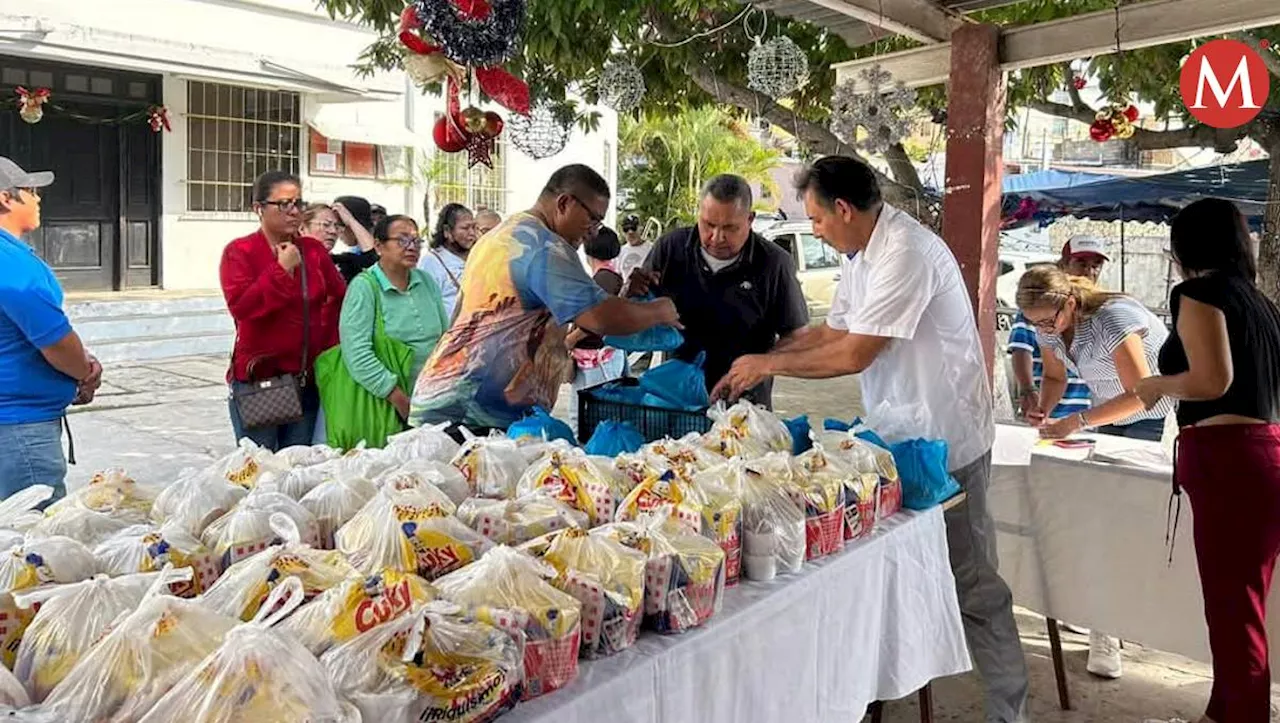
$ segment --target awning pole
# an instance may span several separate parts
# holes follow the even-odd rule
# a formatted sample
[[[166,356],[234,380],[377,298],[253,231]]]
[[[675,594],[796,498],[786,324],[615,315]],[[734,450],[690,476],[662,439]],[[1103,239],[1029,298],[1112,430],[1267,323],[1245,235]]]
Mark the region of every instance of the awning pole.
[[[1124,209],[1121,205],[1120,210],[1120,292],[1125,294],[1126,288],[1126,242]]]

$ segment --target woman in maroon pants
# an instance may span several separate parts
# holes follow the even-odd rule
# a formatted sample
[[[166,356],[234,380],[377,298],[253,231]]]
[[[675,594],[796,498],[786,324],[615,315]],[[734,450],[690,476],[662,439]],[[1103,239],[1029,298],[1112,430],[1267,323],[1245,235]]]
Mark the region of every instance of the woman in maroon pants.
[[[1270,719],[1270,674],[1265,619],[1266,600],[1280,544],[1280,371],[1280,310],[1257,289],[1253,247],[1243,218],[1232,202],[1207,198],[1185,207],[1171,223],[1172,256],[1185,280],[1172,290],[1171,300],[1175,329],[1159,355],[1160,376],[1142,380],[1135,391],[1151,407],[1163,397],[1178,399],[1177,417],[1180,428],[1175,455],[1174,485],[1187,491],[1194,517],[1194,536],[1213,660],[1214,683],[1203,723],[1267,723]]]

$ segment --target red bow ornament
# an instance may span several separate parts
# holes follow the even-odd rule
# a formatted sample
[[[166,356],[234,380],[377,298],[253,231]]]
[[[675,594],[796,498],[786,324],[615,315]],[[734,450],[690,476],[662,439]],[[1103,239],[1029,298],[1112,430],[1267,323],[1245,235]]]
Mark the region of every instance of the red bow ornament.
[[[152,131],[157,133],[163,130],[168,132],[172,130],[167,108],[164,106],[152,106],[148,111],[148,123]]]
[[[22,86],[18,86],[15,90],[18,96],[17,104],[19,108],[19,115],[22,120],[30,124],[38,123],[43,117],[43,105],[51,98],[51,91],[47,88],[41,88],[31,91]]]
[[[399,41],[411,52],[403,61],[404,69],[418,85],[427,85],[438,81],[446,76],[460,83],[466,76],[466,68],[444,56],[441,46],[428,43],[418,31],[423,27],[414,8],[411,4],[402,11],[398,32]],[[528,114],[530,107],[530,94],[528,86],[519,78],[498,66],[475,68],[475,78],[484,93],[501,105],[516,113]],[[480,21],[490,16],[491,8],[487,0],[449,0],[468,18]]]

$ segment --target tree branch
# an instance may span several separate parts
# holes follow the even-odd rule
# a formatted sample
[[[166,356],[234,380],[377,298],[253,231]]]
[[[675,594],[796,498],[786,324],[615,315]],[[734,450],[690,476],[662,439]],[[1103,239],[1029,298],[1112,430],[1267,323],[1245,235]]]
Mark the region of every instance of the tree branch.
[[[1137,128],[1130,142],[1139,150],[1158,150],[1185,147],[1210,147],[1221,153],[1228,153],[1236,149],[1237,143],[1252,131],[1254,124],[1231,129],[1216,129],[1202,124],[1174,130],[1154,130]],[[1034,101],[1027,104],[1029,108],[1046,114],[1073,120],[1089,125],[1095,121],[1095,111],[1083,104],[1079,107],[1048,101]]]
[[[1065,88],[1071,100],[1072,107],[1077,111],[1090,110],[1089,107],[1083,100],[1078,89],[1074,85],[1075,74],[1069,63],[1063,63],[1061,66],[1065,74]]]

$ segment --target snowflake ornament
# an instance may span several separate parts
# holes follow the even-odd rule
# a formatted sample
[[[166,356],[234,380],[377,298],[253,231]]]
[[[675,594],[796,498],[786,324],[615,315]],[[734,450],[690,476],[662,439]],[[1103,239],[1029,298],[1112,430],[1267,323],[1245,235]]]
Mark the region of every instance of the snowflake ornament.
[[[883,153],[910,133],[917,93],[901,83],[893,84],[891,74],[876,65],[860,72],[863,84],[869,88],[869,92],[859,93],[853,80],[846,81],[837,87],[833,95],[831,131],[847,143],[859,145],[871,153]],[[860,138],[858,132],[859,126],[866,130],[865,136]]]
[[[808,77],[808,60],[806,55],[789,37],[780,36],[763,43],[758,42],[748,55],[748,83],[749,87],[775,99],[785,97],[803,86]]]
[[[598,92],[601,102],[619,113],[627,114],[639,105],[646,92],[646,85],[642,72],[634,63],[627,59],[619,59],[607,63],[601,72],[598,83]]]

